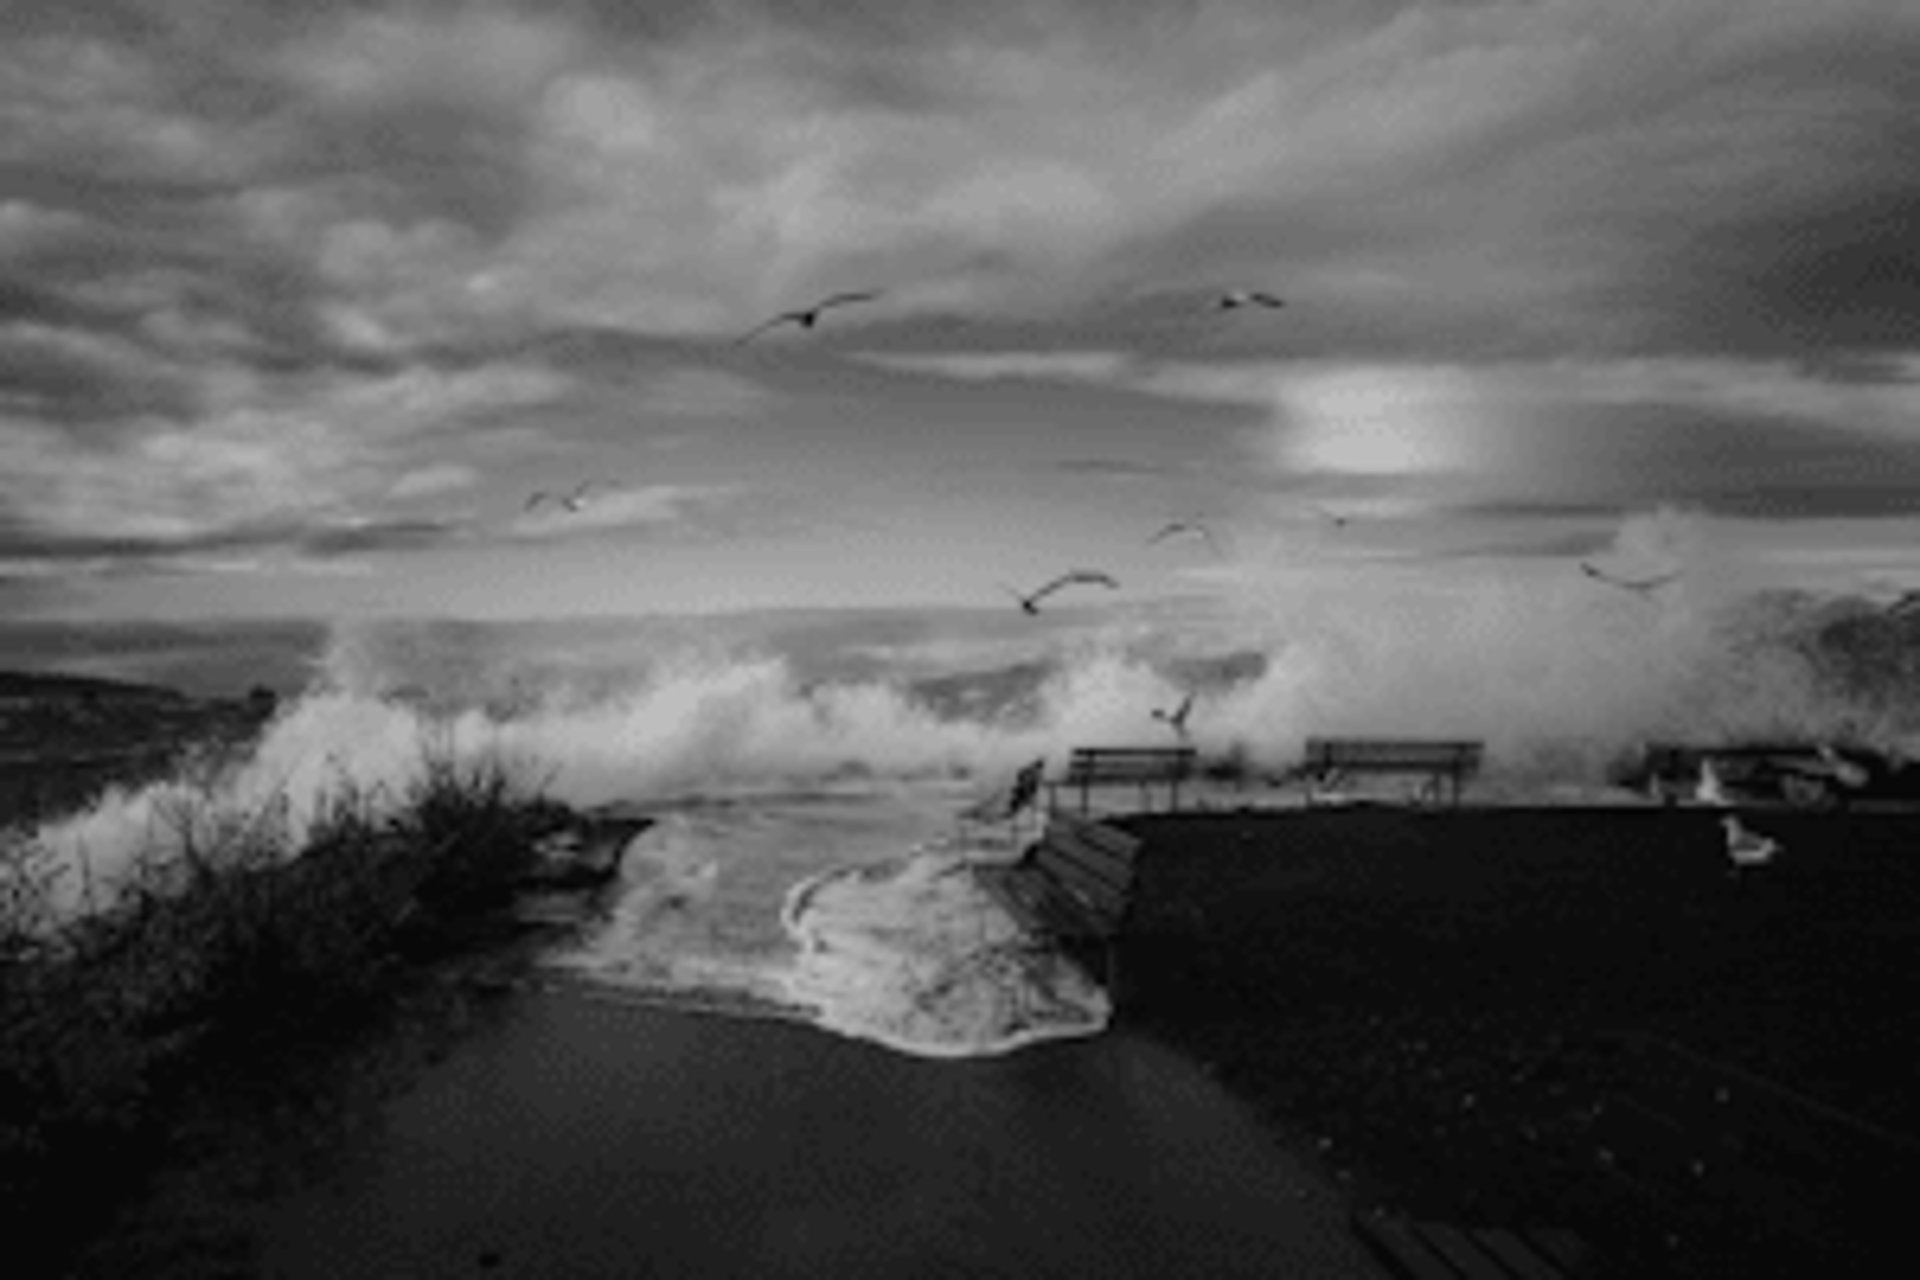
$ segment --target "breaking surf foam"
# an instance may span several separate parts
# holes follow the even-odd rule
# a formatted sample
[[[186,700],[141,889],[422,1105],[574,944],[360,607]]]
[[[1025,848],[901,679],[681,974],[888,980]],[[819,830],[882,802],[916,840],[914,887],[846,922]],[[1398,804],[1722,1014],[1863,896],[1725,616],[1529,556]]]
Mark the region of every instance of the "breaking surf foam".
[[[963,857],[923,851],[894,868],[832,870],[794,889],[782,918],[802,952],[786,982],[791,998],[816,1010],[821,1026],[921,1056],[966,1057],[1003,1053],[1038,1041],[1093,1034],[1105,1028],[1112,1009],[1106,994],[1069,959],[1030,940],[974,880]]]
[[[1028,938],[967,873],[968,858],[1010,856],[1006,848],[974,842],[955,829],[951,788],[929,786],[762,801],[749,806],[695,806],[665,815],[629,847],[618,892],[601,923],[547,959],[549,968],[620,997],[728,1013],[801,1018],[825,1029],[918,1056],[952,1058],[1000,1054],[1043,1040],[1097,1033],[1111,1012],[1105,994],[1072,961]]]

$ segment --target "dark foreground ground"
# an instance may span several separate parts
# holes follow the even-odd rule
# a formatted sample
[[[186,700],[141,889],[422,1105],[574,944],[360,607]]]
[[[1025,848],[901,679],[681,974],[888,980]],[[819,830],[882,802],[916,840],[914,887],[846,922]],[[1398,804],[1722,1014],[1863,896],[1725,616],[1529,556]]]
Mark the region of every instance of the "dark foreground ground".
[[[219,1106],[179,1131],[173,1168],[63,1276],[100,1277],[448,1278],[494,1275],[558,1280],[993,1277],[1316,1277],[1369,1280],[1379,1275],[1347,1228],[1340,1189],[1277,1144],[1248,1106],[1182,1054],[1123,1031],[986,1060],[931,1063],[795,1023],[714,1016],[608,1001],[565,986],[512,992],[390,1029],[344,1063],[219,1081]]]
[[[1900,1135],[1920,1132],[1920,1093],[1912,1056],[1920,1021],[1920,815],[1747,813],[1747,822],[1784,843],[1781,861],[1740,881],[1730,877],[1717,812],[1579,809],[1419,811],[1360,809],[1274,815],[1137,817],[1125,824],[1146,839],[1134,915],[1121,954],[1121,1024],[1190,1050],[1305,1150],[1313,1151],[1354,1188],[1355,1202],[1448,1222],[1577,1226],[1619,1260],[1617,1274],[1799,1274],[1845,1260],[1799,1255],[1744,1220],[1666,1240],[1662,1214],[1596,1170],[1583,1128],[1606,1081],[1591,1047],[1613,1032],[1644,1032],[1777,1082]]]

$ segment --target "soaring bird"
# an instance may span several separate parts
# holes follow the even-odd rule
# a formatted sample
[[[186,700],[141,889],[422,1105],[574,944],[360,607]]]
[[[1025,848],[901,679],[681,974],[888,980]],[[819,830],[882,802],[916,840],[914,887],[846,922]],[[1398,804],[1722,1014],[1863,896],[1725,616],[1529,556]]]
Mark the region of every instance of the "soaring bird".
[[[1273,294],[1265,291],[1244,289],[1234,289],[1222,293],[1215,301],[1215,310],[1229,310],[1252,306],[1270,309],[1282,309],[1285,305],[1284,300]]]
[[[1200,536],[1218,554],[1219,548],[1210,529],[1199,521],[1178,520],[1169,522],[1147,539],[1147,544],[1152,545],[1182,534]]]
[[[1024,595],[1010,587],[1001,584],[1001,589],[1013,596],[1025,613],[1036,616],[1039,612],[1038,604],[1045,597],[1072,584],[1102,585],[1117,590],[1120,584],[1110,576],[1101,572],[1088,570],[1070,570],[1032,592]]]
[[[1682,575],[1678,571],[1647,579],[1624,579],[1612,576],[1588,562],[1582,561],[1579,567],[1587,576],[1602,583],[1648,596],[1657,589],[1679,579]]]
[[[742,345],[766,330],[790,321],[809,331],[816,326],[822,314],[828,309],[873,300],[883,295],[878,291],[861,291],[834,294],[808,307],[783,312],[764,322],[738,339],[734,345]]]
[[[558,494],[545,490],[537,491],[528,498],[524,510],[531,511],[544,500],[551,500],[570,512],[578,512],[584,509],[586,492],[594,482],[589,479],[580,483],[570,494]]]
[[[1194,694],[1189,691],[1176,710],[1170,712],[1160,708],[1154,708],[1151,712],[1153,718],[1161,720],[1168,724],[1182,741],[1188,738],[1187,721],[1194,702]]]
[[[1733,814],[1723,816],[1721,821],[1726,835],[1727,854],[1733,865],[1732,874],[1738,874],[1741,869],[1769,864],[1781,848],[1776,840],[1745,828]]]
[[[1345,528],[1350,521],[1351,517],[1335,513],[1317,505],[1312,509],[1329,522],[1336,528]]]

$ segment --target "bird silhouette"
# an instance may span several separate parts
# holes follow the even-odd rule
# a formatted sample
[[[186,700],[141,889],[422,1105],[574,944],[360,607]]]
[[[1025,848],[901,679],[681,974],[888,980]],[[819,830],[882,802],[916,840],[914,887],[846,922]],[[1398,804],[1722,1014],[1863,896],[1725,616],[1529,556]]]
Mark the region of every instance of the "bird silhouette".
[[[877,299],[882,295],[877,291],[860,291],[834,294],[808,307],[786,311],[767,320],[736,340],[735,345],[743,345],[762,332],[784,323],[794,323],[804,329],[813,329],[824,312],[830,309]]]
[[[1040,612],[1038,605],[1042,599],[1070,585],[1078,584],[1101,585],[1114,589],[1119,588],[1119,583],[1106,573],[1089,570],[1070,570],[1028,594],[1023,594],[1003,583],[1000,588],[1008,593],[1017,601],[1024,612],[1030,615],[1036,615]]]
[[[1204,539],[1217,554],[1219,547],[1210,529],[1199,521],[1178,520],[1168,522],[1146,540],[1148,545],[1153,545],[1182,534],[1196,535]]]
[[[1338,514],[1317,505],[1312,509],[1336,528],[1344,528],[1349,524],[1351,517],[1346,515]]]
[[[529,497],[523,509],[530,512],[543,501],[553,501],[569,512],[579,512],[586,506],[585,495],[594,482],[590,479],[582,482],[569,494],[559,494],[545,490],[537,491]]]
[[[1726,837],[1727,854],[1733,866],[1732,874],[1737,874],[1745,868],[1764,865],[1772,861],[1780,850],[1778,841],[1745,828],[1734,814],[1724,815],[1721,821]]]
[[[1270,309],[1282,309],[1285,305],[1284,300],[1271,293],[1259,290],[1237,289],[1227,291],[1218,296],[1213,309],[1224,311],[1246,307],[1260,307]]]
[[[1168,724],[1182,741],[1188,738],[1187,722],[1194,703],[1194,694],[1189,691],[1177,708],[1171,712],[1161,708],[1154,708],[1151,712],[1152,717]]]
[[[1635,580],[1619,578],[1609,574],[1588,562],[1582,561],[1580,567],[1585,575],[1599,582],[1650,597],[1652,592],[1679,579],[1682,575],[1677,571],[1652,578]]]

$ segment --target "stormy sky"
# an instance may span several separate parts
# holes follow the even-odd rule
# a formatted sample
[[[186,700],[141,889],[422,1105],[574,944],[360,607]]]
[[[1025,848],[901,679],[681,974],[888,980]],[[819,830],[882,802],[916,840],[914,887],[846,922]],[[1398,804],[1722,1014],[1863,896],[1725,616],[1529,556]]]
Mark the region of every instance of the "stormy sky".
[[[1565,573],[1581,555],[1654,572],[1675,552],[1633,521],[1738,548],[1753,578],[1858,591],[1920,584],[1920,4],[1694,0],[979,4],[608,0],[486,4],[201,0],[11,0],[0,20],[0,615],[179,616],[432,612],[486,615],[983,602],[1070,564],[1105,565],[1138,597],[1217,591],[1278,565],[1358,580],[1380,563],[1480,574]],[[846,289],[882,297],[737,342],[773,313]],[[1199,516],[1222,531],[1222,555],[1194,539],[1143,545],[1161,522]],[[1283,310],[1213,308],[1229,288],[1271,289]],[[595,481],[580,511],[526,498]]]

